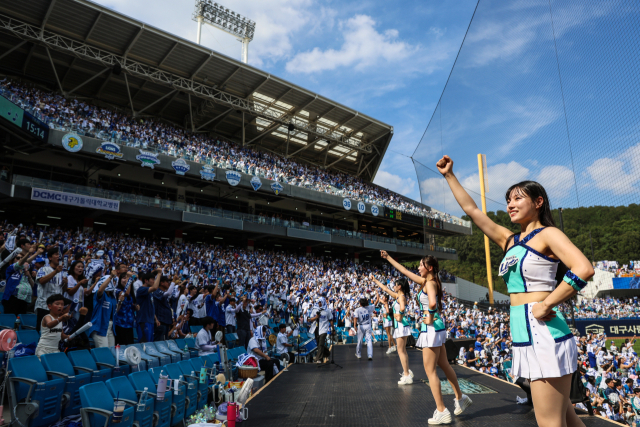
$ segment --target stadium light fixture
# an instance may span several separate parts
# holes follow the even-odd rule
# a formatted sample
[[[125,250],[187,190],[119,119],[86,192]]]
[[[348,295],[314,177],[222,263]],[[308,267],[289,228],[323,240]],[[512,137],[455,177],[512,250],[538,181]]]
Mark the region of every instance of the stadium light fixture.
[[[242,63],[248,63],[248,46],[254,35],[256,23],[247,18],[240,15],[217,3],[210,0],[196,0],[195,5],[195,10],[192,19],[198,23],[197,36],[197,43],[201,44],[201,34],[202,24],[205,23],[210,25],[236,37],[242,44]]]
[[[48,216],[46,217],[50,219],[55,219],[60,220],[61,218],[62,217]]]

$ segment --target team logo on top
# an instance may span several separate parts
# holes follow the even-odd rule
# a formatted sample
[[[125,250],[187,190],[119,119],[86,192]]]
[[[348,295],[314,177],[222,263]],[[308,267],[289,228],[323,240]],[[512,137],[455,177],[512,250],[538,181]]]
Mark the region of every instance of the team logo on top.
[[[119,145],[111,142],[102,142],[100,146],[96,149],[96,153],[105,155],[105,159],[112,160],[116,158],[121,159],[123,158],[123,154]]]
[[[250,181],[252,188],[253,186],[254,191],[256,191],[261,188],[262,184],[262,183],[259,177],[255,176],[250,180]]]
[[[83,148],[83,142],[80,136],[75,133],[66,133],[62,138],[62,144],[64,148],[68,151],[73,153],[78,152]]]
[[[278,182],[275,182],[271,184],[271,188],[274,192],[277,196],[278,195],[283,191],[284,187]]]
[[[362,202],[360,200],[357,204],[357,210],[362,214],[364,213],[366,209],[366,205]]]
[[[184,175],[190,170],[190,166],[184,159],[180,158],[179,158],[174,161],[171,164],[174,169],[178,175]]]
[[[352,203],[350,199],[345,198],[344,200],[343,198],[343,206],[346,210],[350,210],[352,206]]]
[[[518,263],[518,257],[514,255],[507,257],[501,262],[499,269],[499,276],[503,276],[504,275],[508,272],[510,267]]]
[[[208,165],[203,165],[200,171],[201,179],[207,180],[210,181],[214,181],[216,175],[215,170],[212,166]]]
[[[154,170],[154,166],[160,164],[160,160],[158,158],[158,154],[146,151],[139,149],[140,154],[136,156],[137,160],[141,161],[142,168],[146,166]]]
[[[371,211],[372,215],[377,216],[379,215],[379,210],[378,206],[374,205],[371,206]]]
[[[240,183],[242,176],[239,172],[235,171],[226,171],[226,176],[227,180],[231,186],[236,186]]]

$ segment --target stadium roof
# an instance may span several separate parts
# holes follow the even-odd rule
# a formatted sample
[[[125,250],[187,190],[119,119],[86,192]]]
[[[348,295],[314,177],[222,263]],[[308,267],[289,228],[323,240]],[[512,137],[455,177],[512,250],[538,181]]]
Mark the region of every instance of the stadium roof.
[[[139,117],[156,116],[197,131],[212,131],[240,142],[318,165],[361,176],[365,180],[373,180],[393,134],[393,127],[286,81],[197,44],[181,38],[86,0],[22,0],[0,3],[0,70],[6,73],[38,81],[69,96],[86,97],[133,110]]]

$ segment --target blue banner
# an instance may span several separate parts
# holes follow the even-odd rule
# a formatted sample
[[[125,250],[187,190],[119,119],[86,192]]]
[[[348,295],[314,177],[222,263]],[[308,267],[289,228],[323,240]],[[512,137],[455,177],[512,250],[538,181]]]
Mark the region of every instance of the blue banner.
[[[613,283],[613,289],[640,289],[640,275],[635,277],[616,277],[612,279]]]
[[[635,335],[640,335],[640,318],[634,319],[613,320],[601,319],[597,319],[575,320],[575,326],[582,336],[587,334],[585,333],[605,333],[609,337],[631,337]]]

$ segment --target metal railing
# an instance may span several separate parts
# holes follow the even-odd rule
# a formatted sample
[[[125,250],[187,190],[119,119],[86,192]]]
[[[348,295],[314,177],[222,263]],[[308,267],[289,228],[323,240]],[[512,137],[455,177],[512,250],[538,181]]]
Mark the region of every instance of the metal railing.
[[[425,245],[421,243],[372,235],[355,231],[344,230],[294,221],[208,207],[181,202],[177,202],[158,198],[143,196],[91,187],[59,182],[20,175],[14,175],[12,184],[20,186],[45,189],[108,199],[136,205],[194,213],[221,218],[245,221],[265,225],[299,229],[333,235],[342,237],[359,239],[391,244],[404,247],[424,249]],[[427,248],[433,251],[455,254],[455,249],[436,246],[431,246]]]

